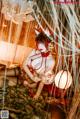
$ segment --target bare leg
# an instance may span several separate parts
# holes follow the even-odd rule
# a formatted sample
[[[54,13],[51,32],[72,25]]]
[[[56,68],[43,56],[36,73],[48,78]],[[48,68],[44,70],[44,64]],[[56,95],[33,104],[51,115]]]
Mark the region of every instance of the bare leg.
[[[41,81],[37,90],[36,95],[35,93],[34,99],[38,99],[41,93],[44,86],[44,83]]]
[[[29,87],[34,88],[37,86],[37,83],[31,83],[33,84],[28,84]]]
[[[25,85],[23,86],[27,86],[31,88],[35,88],[37,85],[37,83],[29,83],[29,82],[25,80],[23,84]]]

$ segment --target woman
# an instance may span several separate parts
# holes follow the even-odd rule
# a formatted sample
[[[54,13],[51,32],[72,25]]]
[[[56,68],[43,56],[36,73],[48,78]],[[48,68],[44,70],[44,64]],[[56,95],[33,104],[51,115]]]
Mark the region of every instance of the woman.
[[[36,49],[33,49],[33,50],[23,64],[23,67],[25,71],[30,78],[31,79],[36,83],[34,84],[30,84],[26,81],[23,83],[25,84],[29,86],[29,87],[33,87],[39,82],[40,82],[39,85],[38,89],[34,97],[35,98],[37,99],[41,93],[42,90],[44,86],[44,84],[48,84],[46,85],[53,83],[54,77],[53,69],[55,65],[55,59],[52,55],[49,49],[50,41],[48,37],[43,33],[41,32],[36,38]]]

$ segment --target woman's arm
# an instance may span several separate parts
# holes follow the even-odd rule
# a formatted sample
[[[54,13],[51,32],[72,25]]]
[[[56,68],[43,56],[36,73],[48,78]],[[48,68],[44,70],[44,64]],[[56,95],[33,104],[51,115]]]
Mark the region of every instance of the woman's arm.
[[[38,83],[29,83],[29,82],[25,80],[24,82],[24,86],[27,86],[31,88],[36,88],[37,84]]]
[[[30,71],[27,65],[27,64],[24,63],[23,66],[23,68],[26,73],[29,77],[29,78],[33,80],[34,76],[33,75]]]
[[[37,75],[38,74],[34,75],[32,74],[29,69],[27,65],[27,62],[24,62],[23,67],[24,70],[31,80],[37,83],[37,82],[41,80]]]
[[[31,56],[34,54],[35,50],[32,50],[32,51],[29,55],[25,60],[23,63],[23,66],[22,67],[31,80],[35,79],[34,78],[34,76],[30,71],[27,65],[30,65],[31,61]]]

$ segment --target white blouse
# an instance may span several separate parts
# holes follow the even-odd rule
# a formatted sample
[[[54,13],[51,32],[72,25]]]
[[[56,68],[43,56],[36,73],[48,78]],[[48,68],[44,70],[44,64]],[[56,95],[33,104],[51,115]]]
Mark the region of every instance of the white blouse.
[[[31,67],[32,67],[33,70],[36,71],[37,75],[38,73],[39,75],[45,77],[40,79],[42,80],[43,79],[44,79],[44,83],[47,84],[51,84],[53,81],[53,76],[54,74],[52,72],[53,69],[55,64],[55,61],[52,55],[51,54],[50,52],[47,56],[42,56],[42,53],[38,50],[33,49],[32,51],[25,61],[24,64],[24,65],[28,66],[27,65]]]

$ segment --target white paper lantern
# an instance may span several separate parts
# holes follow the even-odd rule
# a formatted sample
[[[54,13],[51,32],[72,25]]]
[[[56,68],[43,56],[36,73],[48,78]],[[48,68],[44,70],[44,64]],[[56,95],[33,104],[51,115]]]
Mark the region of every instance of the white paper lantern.
[[[72,83],[72,77],[70,72],[69,71],[65,71],[61,70],[62,71],[59,71],[55,77],[54,81],[55,79],[55,83],[56,87],[63,89],[66,89],[70,87]]]

